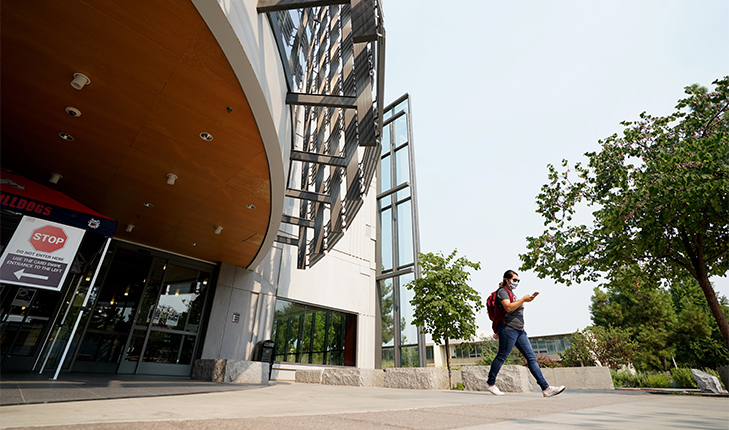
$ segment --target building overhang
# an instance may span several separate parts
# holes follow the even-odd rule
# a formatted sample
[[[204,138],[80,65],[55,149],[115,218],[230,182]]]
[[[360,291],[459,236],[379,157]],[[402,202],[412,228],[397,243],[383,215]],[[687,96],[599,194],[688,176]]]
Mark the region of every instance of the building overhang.
[[[1,109],[2,165],[45,185],[54,172],[62,177],[51,187],[120,222],[114,236],[121,239],[208,261],[222,261],[251,268],[263,259],[276,236],[283,209],[284,177],[281,138],[290,132],[274,114],[264,88],[245,68],[252,66],[218,2],[211,0],[150,2],[138,0],[115,4],[71,0],[64,2],[3,2],[2,20]],[[79,90],[70,84],[78,73],[91,80]]]

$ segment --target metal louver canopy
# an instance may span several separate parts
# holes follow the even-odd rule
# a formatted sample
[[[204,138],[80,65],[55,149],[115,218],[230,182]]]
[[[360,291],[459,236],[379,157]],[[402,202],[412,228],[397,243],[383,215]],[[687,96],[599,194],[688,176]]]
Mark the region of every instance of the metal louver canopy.
[[[285,213],[282,222],[295,227],[291,235],[278,235],[278,242],[298,246],[297,267],[301,269],[312,266],[339,241],[359,210],[376,170],[382,126],[382,99],[384,76],[384,29],[380,5],[373,0],[258,0],[258,13],[267,13],[276,36],[289,86],[286,102],[291,106],[295,132],[292,147],[286,196],[292,199],[291,213]]]

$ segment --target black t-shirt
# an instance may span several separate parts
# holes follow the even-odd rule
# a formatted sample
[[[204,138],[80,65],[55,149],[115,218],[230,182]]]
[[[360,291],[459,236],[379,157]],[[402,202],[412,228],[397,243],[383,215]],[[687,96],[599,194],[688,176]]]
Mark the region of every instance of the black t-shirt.
[[[524,324],[523,309],[524,311],[523,305],[518,307],[518,308],[511,312],[506,312],[504,317],[505,325],[518,330],[524,330]],[[498,289],[497,296],[499,306],[502,306],[501,300],[507,300],[510,302],[516,301],[516,296],[515,295],[514,300],[510,300],[509,294],[506,287],[503,287]]]

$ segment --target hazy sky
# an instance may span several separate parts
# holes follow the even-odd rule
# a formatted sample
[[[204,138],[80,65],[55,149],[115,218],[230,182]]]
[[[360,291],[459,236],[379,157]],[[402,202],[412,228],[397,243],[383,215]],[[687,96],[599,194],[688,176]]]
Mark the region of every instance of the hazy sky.
[[[483,269],[473,274],[471,284],[485,299],[496,287],[505,269],[518,269],[521,263],[517,255],[526,251],[526,237],[540,235],[544,223],[536,210],[535,198],[547,177],[547,164],[558,165],[564,157],[572,163],[585,160],[583,153],[600,149],[597,141],[622,130],[619,121],[637,119],[642,110],[657,116],[670,113],[688,85],[696,83],[709,87],[713,80],[729,74],[729,0],[655,1],[467,1],[383,0],[387,44],[385,102],[392,101],[407,91],[411,97],[422,251],[449,253],[455,248],[472,261],[480,261]],[[548,279],[538,279],[533,272],[522,272],[519,294],[541,291],[539,298],[526,306],[526,329],[530,335],[570,333],[591,324],[589,306],[595,283],[565,286]],[[720,294],[729,295],[729,279],[713,279]],[[481,329],[490,330],[490,322],[484,309],[477,318]]]

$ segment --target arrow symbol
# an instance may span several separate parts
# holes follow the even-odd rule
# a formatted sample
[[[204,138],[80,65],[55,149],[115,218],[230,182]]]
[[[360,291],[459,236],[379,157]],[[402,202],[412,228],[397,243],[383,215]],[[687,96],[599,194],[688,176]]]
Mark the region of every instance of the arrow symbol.
[[[21,270],[14,272],[14,274],[17,278],[19,281],[22,277],[26,277],[44,280],[48,280],[48,276],[36,275],[37,274],[24,273],[24,269],[21,269]]]

